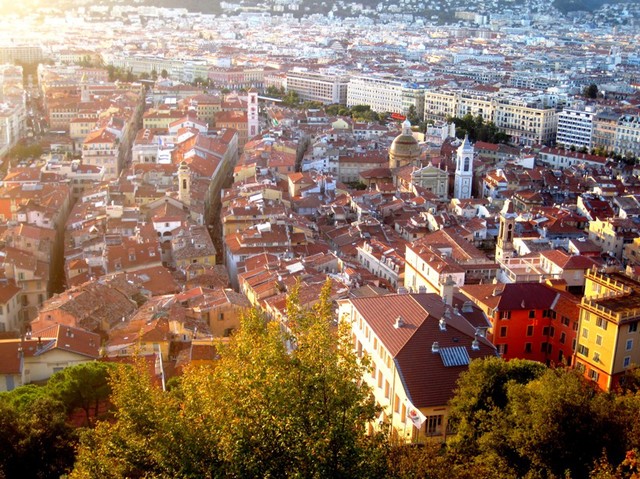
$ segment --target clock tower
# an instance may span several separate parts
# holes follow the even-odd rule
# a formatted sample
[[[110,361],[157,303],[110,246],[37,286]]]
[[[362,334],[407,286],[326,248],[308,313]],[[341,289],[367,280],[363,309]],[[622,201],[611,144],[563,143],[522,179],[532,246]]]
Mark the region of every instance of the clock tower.
[[[474,149],[466,135],[463,141],[457,151],[455,176],[454,187],[454,198],[463,199],[471,198],[473,179],[473,165]]]

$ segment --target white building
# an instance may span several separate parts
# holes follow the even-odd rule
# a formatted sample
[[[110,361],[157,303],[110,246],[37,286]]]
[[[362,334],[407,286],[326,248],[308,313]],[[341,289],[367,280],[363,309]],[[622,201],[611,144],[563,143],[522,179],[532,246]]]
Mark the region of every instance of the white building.
[[[583,109],[565,109],[558,114],[558,118],[556,142],[559,145],[563,145],[567,147],[586,148],[590,150],[592,145],[593,119],[596,113],[593,107],[589,106]]]
[[[530,146],[536,144],[550,144],[555,140],[557,124],[557,113],[554,99],[545,95],[528,93],[515,89],[504,89],[499,91],[438,89],[425,90],[424,115],[425,120],[442,121],[450,117],[456,117],[461,118],[468,114],[482,117],[485,122],[491,121],[503,132],[511,136],[512,142]]]
[[[418,85],[392,76],[370,76],[360,75],[351,77],[347,91],[347,106],[368,105],[376,112],[389,112],[407,115],[412,105],[417,113],[422,118],[424,111],[424,89]]]
[[[287,73],[286,82],[286,87],[287,91],[293,91],[297,92],[301,99],[307,101],[318,101],[325,104],[346,104],[347,98],[347,89],[349,81],[349,77],[345,75],[305,71],[291,71]]]

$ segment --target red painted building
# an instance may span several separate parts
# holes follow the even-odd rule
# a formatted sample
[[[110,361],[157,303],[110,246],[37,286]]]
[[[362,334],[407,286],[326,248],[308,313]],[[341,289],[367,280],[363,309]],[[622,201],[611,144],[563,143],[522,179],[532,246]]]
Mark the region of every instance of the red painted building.
[[[491,324],[487,337],[495,345],[502,357],[508,360],[516,358],[533,360],[549,364],[570,364],[574,349],[577,326],[579,318],[578,299],[569,293],[551,287],[543,283],[513,283],[511,284],[486,284],[465,286],[460,290],[484,311]]]

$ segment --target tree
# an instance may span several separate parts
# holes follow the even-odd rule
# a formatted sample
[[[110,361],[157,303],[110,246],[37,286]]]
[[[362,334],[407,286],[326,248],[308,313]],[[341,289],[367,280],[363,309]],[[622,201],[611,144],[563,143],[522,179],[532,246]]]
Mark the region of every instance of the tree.
[[[181,431],[185,424],[174,394],[164,394],[160,387],[152,381],[143,358],[138,358],[134,366],[117,365],[110,377],[110,382],[113,392],[111,399],[115,409],[114,421],[99,421],[94,430],[87,430],[82,436],[75,466],[70,478],[168,477],[185,477],[179,473],[182,469],[180,462],[178,448],[182,445],[186,447],[186,442],[181,440]]]
[[[168,74],[167,70],[166,69],[162,69],[161,74],[160,72],[160,76],[164,79],[167,79],[169,75]]]
[[[593,83],[583,88],[583,94],[584,97],[591,99],[593,99],[597,98],[599,90],[597,85]]]
[[[415,105],[411,104],[409,108],[407,114],[407,118],[411,123],[415,125],[416,124],[420,121]]]
[[[164,392],[152,384],[143,366],[133,369],[118,369],[112,380],[112,402],[116,407],[115,422],[99,422],[96,429],[83,437],[73,478],[102,477],[288,477],[386,477],[386,447],[382,435],[364,435],[365,425],[379,414],[369,390],[359,382],[367,367],[366,360],[361,363],[353,352],[346,327],[336,331],[331,318],[330,285],[328,281],[312,311],[300,306],[297,288],[290,294],[287,304],[287,332],[278,323],[266,321],[262,314],[254,310],[244,315],[241,327],[227,345],[219,345],[220,360],[214,366],[197,366],[188,368],[180,382],[173,385],[171,392]]]
[[[451,402],[450,422],[456,425],[457,433],[454,443],[471,452],[477,451],[477,442],[482,435],[493,426],[486,419],[504,410],[508,403],[507,386],[512,383],[527,383],[544,373],[545,366],[536,362],[524,360],[514,360],[506,362],[499,358],[489,358],[473,361],[470,365],[469,369],[460,376],[456,393]]]
[[[50,478],[59,477],[70,470],[73,464],[77,437],[74,430],[66,424],[66,410],[64,404],[49,395],[46,388],[31,385],[21,387],[9,393],[3,393],[0,397],[0,429],[2,433],[0,440],[0,477],[19,477]]]
[[[456,458],[454,462],[477,461],[503,471],[506,476],[536,478],[574,477],[586,477],[604,450],[607,459],[617,463],[621,460],[626,447],[623,423],[625,416],[610,395],[599,392],[596,387],[574,371],[566,369],[550,369],[541,364],[520,360],[505,362],[497,359],[472,362],[468,372],[462,375],[459,382],[459,389],[451,403],[451,417],[458,425],[458,435],[452,441],[452,452]]]
[[[51,377],[47,385],[53,396],[65,404],[69,413],[80,407],[85,413],[85,425],[91,425],[91,409],[97,417],[100,403],[107,401],[111,393],[111,387],[108,380],[109,371],[113,369],[112,365],[102,362],[89,362],[66,368]]]

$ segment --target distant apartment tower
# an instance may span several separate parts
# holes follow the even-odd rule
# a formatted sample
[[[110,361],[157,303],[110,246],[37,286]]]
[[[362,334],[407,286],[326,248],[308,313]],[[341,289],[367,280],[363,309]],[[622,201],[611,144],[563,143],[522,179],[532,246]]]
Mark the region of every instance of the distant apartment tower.
[[[4,155],[22,138],[26,135],[26,110],[22,104],[12,105],[14,104],[0,104],[0,155]]]
[[[30,64],[39,63],[43,58],[42,48],[38,46],[18,45],[4,45],[0,47],[0,64],[11,63],[18,61]]]
[[[593,107],[588,106],[583,109],[565,109],[558,114],[558,118],[556,142],[559,145],[563,145],[566,147],[586,148],[590,150],[592,148],[593,120],[596,114]]]
[[[370,76],[361,75],[352,77],[349,82],[347,92],[347,106],[362,105],[369,105],[375,112],[389,112],[407,115],[412,105],[421,119],[424,112],[424,89],[415,83],[408,82],[391,76]]]
[[[347,75],[304,71],[291,71],[287,73],[286,82],[286,90],[297,92],[301,99],[307,101],[318,101],[324,104],[346,104],[349,79]]]

